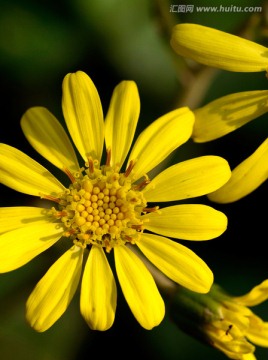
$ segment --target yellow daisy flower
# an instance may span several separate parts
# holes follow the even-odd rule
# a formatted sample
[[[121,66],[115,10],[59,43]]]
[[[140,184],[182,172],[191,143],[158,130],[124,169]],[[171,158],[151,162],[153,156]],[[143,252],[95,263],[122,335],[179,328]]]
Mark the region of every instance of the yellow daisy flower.
[[[225,70],[239,72],[254,72],[267,71],[268,67],[268,48],[249,40],[212,28],[196,24],[185,23],[174,26],[171,37],[171,45],[174,51],[180,55],[194,60],[202,64]]]
[[[243,360],[257,360],[254,354],[255,350],[255,345],[263,347],[268,347],[268,322],[265,322],[258,316],[251,311],[250,307],[258,305],[268,299],[268,280],[266,280],[256,286],[248,293],[242,296],[235,297],[228,294],[220,287],[214,283],[208,294],[196,294],[186,289],[180,288],[174,298],[171,309],[171,316],[177,325],[198,338],[203,340],[212,346],[223,352],[229,358]],[[189,320],[188,315],[189,313],[191,317]]]
[[[31,108],[22,116],[21,124],[24,134],[32,146],[43,156],[66,174],[66,185],[58,181],[48,170],[19,150],[5,144],[0,144],[0,179],[3,184],[17,191],[42,198],[45,207],[0,207],[0,272],[6,272],[19,268],[60,240],[69,243],[69,248],[50,268],[34,289],[27,302],[26,317],[32,328],[41,332],[51,327],[66,310],[76,291],[82,276],[80,303],[81,313],[91,329],[105,330],[111,327],[114,321],[117,301],[116,283],[110,264],[113,253],[116,274],[126,300],[137,321],[146,329],[151,329],[162,321],[165,311],[164,303],[152,276],[142,260],[132,249],[134,245],[159,269],[172,280],[193,291],[204,293],[208,292],[213,281],[213,274],[206,264],[193,252],[184,246],[165,237],[188,240],[208,240],[220,236],[227,228],[227,217],[221,212],[203,204],[182,204],[159,208],[155,203],[175,201],[207,194],[222,186],[230,178],[230,167],[225,159],[215,156],[203,156],[171,166],[150,180],[148,173],[162,162],[170,153],[188,140],[191,136],[194,120],[193,112],[185,107],[172,111],[157,119],[139,135],[126,161],[133,140],[140,111],[140,101],[136,84],[132,81],[122,81],[114,90],[106,117],[104,121],[99,95],[92,81],[84,72],[68,73],[63,82],[62,108],[66,124],[72,139],[86,166],[80,167],[75,152],[67,135],[58,121],[48,110],[42,107]],[[104,142],[106,148],[105,161],[102,155]]]

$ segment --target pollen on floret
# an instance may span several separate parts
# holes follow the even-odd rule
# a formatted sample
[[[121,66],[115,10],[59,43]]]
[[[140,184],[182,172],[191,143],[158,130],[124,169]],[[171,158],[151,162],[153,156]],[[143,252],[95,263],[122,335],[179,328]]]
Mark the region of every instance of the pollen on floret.
[[[104,248],[108,253],[115,246],[124,244],[128,242],[134,244],[139,238],[144,228],[142,219],[142,215],[147,212],[156,211],[147,207],[147,204],[143,194],[140,190],[145,187],[149,181],[148,176],[141,186],[132,183],[132,170],[135,165],[135,161],[131,161],[125,173],[120,173],[117,167],[110,167],[110,161],[105,163],[107,164],[99,167],[98,163],[90,158],[85,168],[83,168],[73,176],[70,171],[66,171],[71,181],[69,188],[56,199],[59,204],[59,209],[52,208],[51,212],[59,222],[60,221],[65,230],[64,235],[69,238],[76,244],[84,248],[93,244]]]

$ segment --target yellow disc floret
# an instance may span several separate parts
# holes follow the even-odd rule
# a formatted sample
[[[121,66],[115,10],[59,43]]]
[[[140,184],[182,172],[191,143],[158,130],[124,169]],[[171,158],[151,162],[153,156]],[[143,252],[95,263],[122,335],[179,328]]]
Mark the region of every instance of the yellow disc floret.
[[[52,207],[52,212],[55,217],[61,221],[65,231],[64,235],[71,238],[75,244],[84,247],[91,244],[97,245],[105,248],[108,253],[117,244],[125,244],[126,242],[135,243],[143,230],[143,224],[141,217],[143,210],[147,205],[142,193],[133,187],[131,181],[130,170],[123,173],[119,173],[116,168],[106,165],[100,168],[96,167],[93,161],[89,161],[87,169],[81,169],[80,173],[73,177],[73,181],[69,188],[59,198],[59,211]]]

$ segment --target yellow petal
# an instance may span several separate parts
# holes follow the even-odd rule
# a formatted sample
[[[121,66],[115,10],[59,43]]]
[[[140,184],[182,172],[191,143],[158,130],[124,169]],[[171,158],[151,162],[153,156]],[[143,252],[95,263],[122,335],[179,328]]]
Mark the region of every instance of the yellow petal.
[[[0,234],[9,231],[14,230],[17,228],[23,227],[35,224],[41,224],[46,223],[50,221],[50,219],[47,215],[47,209],[36,207],[20,206],[22,207],[0,207]]]
[[[54,223],[46,223],[38,224],[31,225],[19,228],[5,233],[0,236],[0,272],[3,273],[19,268],[50,247],[59,240],[63,233],[62,229]]]
[[[121,169],[121,167],[126,157],[132,143],[135,132],[140,111],[140,101],[137,87],[134,81],[122,81],[114,90],[108,111],[105,121],[105,133],[106,149],[111,148],[111,165],[118,164]]]
[[[114,248],[115,261],[116,271],[118,276],[119,282],[126,300],[133,314],[142,327],[149,330],[158,325],[163,319],[165,312],[165,306],[163,301],[152,276],[142,261],[129,249],[125,246],[119,246]]]
[[[116,309],[117,295],[116,285],[113,274],[103,249],[96,246],[92,246],[85,268],[82,281],[81,290],[80,305],[81,313],[91,329],[104,331],[110,328],[114,321]]]
[[[268,299],[268,280],[266,280],[261,283],[253,288],[250,292],[242,296],[232,298],[235,299],[233,300],[243,305],[250,307],[257,305],[258,305]]]
[[[81,273],[83,256],[83,250],[79,247],[73,246],[70,250],[66,251],[50,268],[36,286],[27,301],[26,308],[26,319],[35,330],[39,332],[45,331],[49,328],[60,318],[67,308],[71,301],[79,283]]]
[[[55,196],[65,190],[64,186],[46,169],[38,163],[22,152],[15,148],[5,144],[0,144],[0,182],[9,187],[15,190],[29,195],[40,196],[40,193],[45,194],[53,195]]]
[[[27,139],[34,149],[40,153],[44,157],[57,167],[62,170],[68,169],[76,172],[80,168],[73,148],[69,139],[65,131],[62,126],[53,115],[46,108],[40,107],[29,108],[23,116],[21,120],[21,127]]]
[[[147,214],[142,217],[146,229],[158,234],[175,238],[187,240],[209,240],[219,236],[227,229],[227,217],[221,212],[216,210],[209,206],[204,205],[186,204],[184,205],[177,205],[160,209],[160,213],[155,212]]]
[[[231,171],[226,160],[217,156],[204,156],[189,160],[188,160],[172,166],[163,171],[148,184],[144,190],[146,200],[150,202],[172,201],[196,197],[210,193],[214,189],[216,190],[228,181],[231,175]]]
[[[250,354],[243,354],[241,359],[244,360],[257,360],[254,354],[252,353],[248,353]]]
[[[100,162],[103,148],[104,134],[104,125],[102,108],[98,92],[92,80],[83,71],[79,71],[75,73],[70,73],[66,75],[63,81],[63,94],[62,105],[64,117],[70,134],[75,144],[83,159],[87,162],[89,155]]]
[[[187,58],[193,59],[198,62],[209,66],[231,71],[242,72],[251,72],[266,71],[268,64],[268,49],[265,47],[256,43],[231,34],[201,25],[184,23],[177,25],[173,28],[171,39],[171,46],[176,53]]]
[[[143,233],[141,240],[137,244],[137,245],[146,257],[160,270],[168,277],[179,284],[193,291],[201,293],[207,293],[210,289],[213,282],[213,274],[206,264],[192,251],[186,247],[164,237]]]
[[[251,341],[253,344],[264,347],[268,347],[268,322],[264,323],[263,323],[261,327],[250,327],[249,330],[246,335],[250,342]]]
[[[134,160],[138,160],[134,167],[133,174],[134,172],[134,179],[138,179],[162,162],[170,153],[184,143],[190,138],[192,131],[194,120],[193,112],[186,107],[183,107],[168,113],[159,118],[150,125],[141,133],[136,141],[129,157],[129,161]]]
[[[196,142],[204,142],[213,140],[223,136],[239,128],[245,124],[262,115],[268,111],[268,90],[262,90],[260,91],[249,91],[231,94],[215,100],[202,107],[197,109],[194,111],[195,117],[195,121],[192,138]]]
[[[230,338],[226,335],[226,331],[219,332],[213,328],[209,335],[209,339],[213,346],[223,352],[227,357],[231,359],[244,360],[250,360],[256,359],[251,357],[252,353],[255,351],[255,347],[251,344],[243,337]],[[233,329],[235,325],[231,328]]]
[[[233,171],[230,179],[223,187],[208,195],[210,200],[219,203],[228,203],[236,201],[244,197],[252,192],[260,186],[268,177],[268,137],[258,148],[254,153],[236,167]]]

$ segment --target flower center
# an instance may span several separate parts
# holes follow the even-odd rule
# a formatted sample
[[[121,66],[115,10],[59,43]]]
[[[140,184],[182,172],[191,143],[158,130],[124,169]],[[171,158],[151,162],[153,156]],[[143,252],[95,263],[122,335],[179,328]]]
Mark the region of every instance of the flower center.
[[[95,166],[94,162],[90,159],[86,169],[81,169],[80,173],[74,177],[70,173],[69,176],[72,180],[72,183],[66,191],[58,197],[59,209],[52,208],[52,214],[61,221],[65,230],[64,236],[71,238],[75,244],[84,247],[92,244],[104,247],[108,253],[114,246],[124,244],[128,242],[133,243],[138,240],[144,228],[141,217],[142,213],[147,212],[146,202],[141,191],[139,191],[139,185],[132,185],[130,173],[133,166],[132,163],[125,173],[119,173],[116,168],[106,165],[99,168]]]

